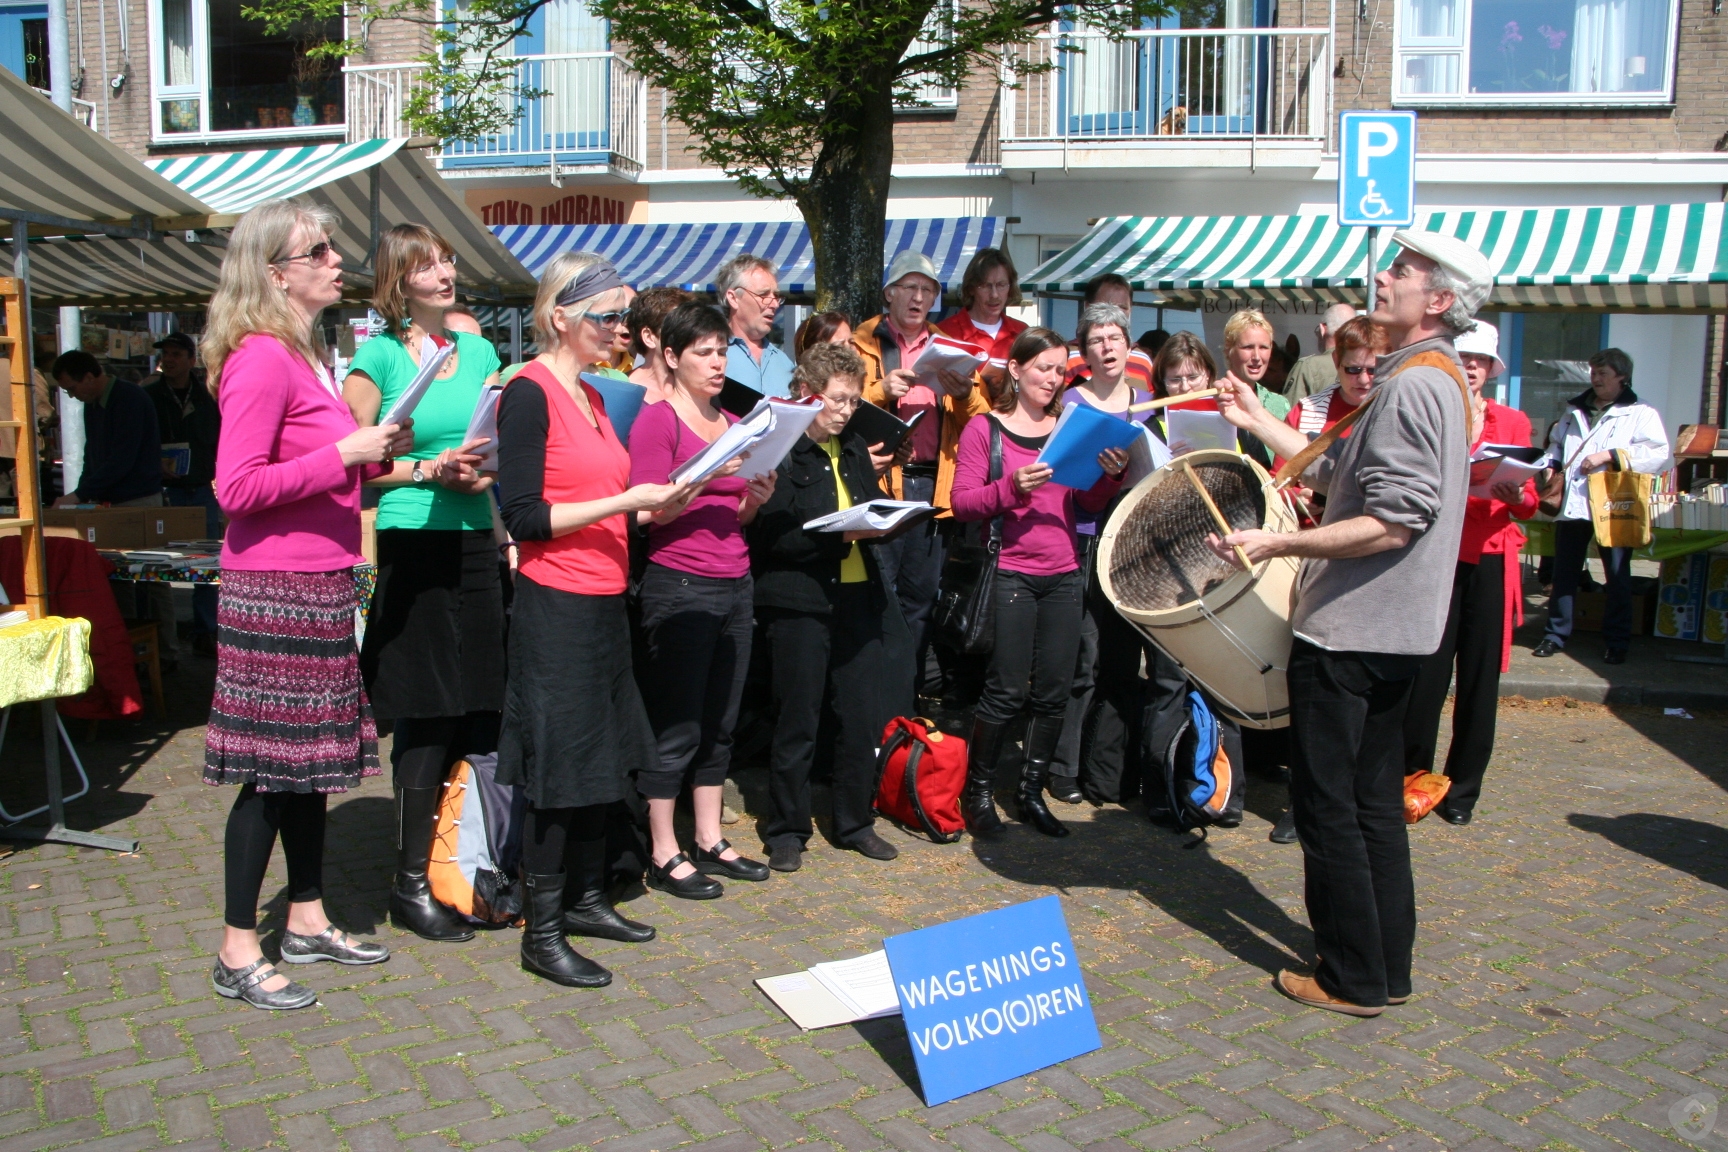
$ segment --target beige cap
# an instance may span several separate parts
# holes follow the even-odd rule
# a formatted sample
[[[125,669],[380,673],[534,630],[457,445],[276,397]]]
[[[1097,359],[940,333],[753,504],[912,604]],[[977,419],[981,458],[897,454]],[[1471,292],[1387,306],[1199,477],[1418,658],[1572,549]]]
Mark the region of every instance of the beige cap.
[[[1497,328],[1485,321],[1478,320],[1471,331],[1455,336],[1454,349],[1460,355],[1473,354],[1492,359],[1494,367],[1489,374],[1490,379],[1505,373],[1506,365],[1498,354],[1499,338]]]
[[[891,263],[884,281],[884,287],[891,286],[909,274],[920,274],[937,284],[939,290],[943,287],[942,282],[932,261],[923,253],[914,249],[907,249],[897,254]]]
[[[1487,258],[1477,249],[1465,241],[1438,233],[1401,229],[1393,233],[1392,242],[1406,249],[1429,258],[1448,272],[1459,285],[1457,297],[1472,316],[1487,300],[1493,286],[1494,271]]]

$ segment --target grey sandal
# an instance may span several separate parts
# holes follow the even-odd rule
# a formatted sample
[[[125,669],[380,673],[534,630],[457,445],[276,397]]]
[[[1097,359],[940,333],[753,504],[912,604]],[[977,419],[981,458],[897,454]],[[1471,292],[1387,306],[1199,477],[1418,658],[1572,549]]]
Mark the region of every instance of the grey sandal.
[[[307,964],[322,961],[331,961],[346,965],[369,965],[383,962],[389,959],[390,953],[383,945],[349,938],[332,924],[316,935],[303,935],[284,930],[280,946],[281,957],[284,962],[294,964]]]
[[[230,968],[217,957],[211,973],[211,982],[216,993],[223,998],[243,1000],[253,1007],[265,1010],[289,1010],[303,1008],[316,1003],[317,995],[313,990],[292,981],[282,988],[272,991],[263,989],[262,983],[277,974],[275,967],[264,957],[242,968]]]

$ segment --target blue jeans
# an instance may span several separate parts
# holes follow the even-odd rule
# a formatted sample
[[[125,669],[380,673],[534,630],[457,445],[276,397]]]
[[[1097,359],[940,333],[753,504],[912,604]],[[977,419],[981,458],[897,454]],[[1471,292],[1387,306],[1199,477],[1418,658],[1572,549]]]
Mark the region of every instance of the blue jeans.
[[[177,507],[203,507],[206,511],[206,537],[213,540],[221,538],[223,531],[223,517],[212,487],[207,485],[199,488],[179,488],[165,487],[163,493],[166,505]],[[218,587],[201,583],[193,589],[194,630],[198,633],[214,636],[217,630]]]
[[[1588,552],[1594,541],[1594,526],[1590,520],[1558,520],[1554,526],[1554,561],[1552,588],[1545,636],[1564,647],[1573,632],[1575,597]],[[1628,548],[1604,548],[1597,546],[1606,574],[1606,606],[1602,629],[1605,646],[1612,651],[1625,652],[1629,645],[1633,621],[1630,562],[1632,549]]]

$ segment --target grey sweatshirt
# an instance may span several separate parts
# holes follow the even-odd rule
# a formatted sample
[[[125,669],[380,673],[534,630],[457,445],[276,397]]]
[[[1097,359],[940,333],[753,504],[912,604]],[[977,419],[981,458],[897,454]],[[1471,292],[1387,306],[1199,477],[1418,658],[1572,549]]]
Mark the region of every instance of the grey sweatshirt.
[[[1412,529],[1407,546],[1353,559],[1307,559],[1302,566],[1292,624],[1296,635],[1328,650],[1426,656],[1439,648],[1449,608],[1468,490],[1467,413],[1458,383],[1440,369],[1420,366],[1399,374],[1400,365],[1419,352],[1438,351],[1457,361],[1451,338],[1439,337],[1409,345],[1379,359],[1375,368],[1376,395],[1363,418],[1304,474],[1315,489],[1326,494],[1324,525],[1364,515]]]

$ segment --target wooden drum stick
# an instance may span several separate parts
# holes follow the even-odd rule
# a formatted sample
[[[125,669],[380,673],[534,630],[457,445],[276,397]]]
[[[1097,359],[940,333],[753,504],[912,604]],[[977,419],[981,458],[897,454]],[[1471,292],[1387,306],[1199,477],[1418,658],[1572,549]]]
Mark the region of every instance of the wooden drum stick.
[[[1188,461],[1180,459],[1179,464],[1188,481],[1202,500],[1218,527],[1221,540],[1229,535],[1232,529]],[[1253,572],[1253,566],[1241,545],[1234,545],[1234,550],[1245,571]]]
[[[1138,413],[1162,408],[1169,405],[1210,398],[1220,395],[1223,390],[1218,388],[1209,388],[1174,396],[1170,396],[1130,405],[1127,411],[1131,413]]]

